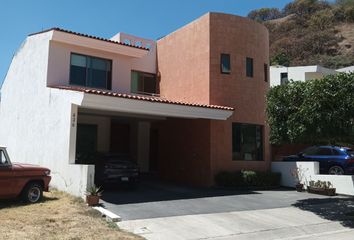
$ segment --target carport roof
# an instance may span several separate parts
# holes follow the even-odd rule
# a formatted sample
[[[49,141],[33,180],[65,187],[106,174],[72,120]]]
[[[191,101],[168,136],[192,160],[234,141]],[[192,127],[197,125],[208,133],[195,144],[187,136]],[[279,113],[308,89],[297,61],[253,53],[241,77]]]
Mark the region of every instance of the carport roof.
[[[112,97],[119,98],[131,99],[136,100],[152,102],[170,104],[178,105],[182,105],[192,107],[199,107],[219,110],[234,111],[234,108],[226,106],[212,105],[198,103],[194,103],[181,101],[169,100],[165,98],[160,97],[146,96],[127,94],[115,92],[107,90],[103,90],[83,87],[73,86],[51,86],[51,88],[55,88],[59,89],[77,91],[89,94],[99,95]]]

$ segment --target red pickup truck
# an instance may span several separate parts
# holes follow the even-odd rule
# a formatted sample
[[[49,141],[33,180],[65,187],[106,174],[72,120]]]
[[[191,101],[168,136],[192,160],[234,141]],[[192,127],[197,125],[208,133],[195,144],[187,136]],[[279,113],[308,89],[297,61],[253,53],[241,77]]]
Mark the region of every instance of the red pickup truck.
[[[11,163],[10,159],[6,150],[6,147],[0,146],[0,199],[8,199],[13,198],[20,197],[26,202],[31,203],[35,203],[41,200],[43,195],[43,191],[48,191],[48,186],[51,179],[50,170],[36,165],[16,163]]]

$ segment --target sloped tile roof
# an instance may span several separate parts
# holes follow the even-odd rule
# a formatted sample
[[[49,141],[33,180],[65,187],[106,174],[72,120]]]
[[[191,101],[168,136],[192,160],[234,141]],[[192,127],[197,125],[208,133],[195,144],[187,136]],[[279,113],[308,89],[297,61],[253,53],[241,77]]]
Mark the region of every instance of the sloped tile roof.
[[[115,41],[108,39],[90,35],[76,32],[55,27],[56,28],[52,28],[48,29],[38,32],[27,35],[30,36],[46,32],[53,31],[58,31],[66,33],[84,37],[93,39],[107,42],[115,44],[136,48],[144,50],[149,51],[149,49],[141,46],[137,46],[129,44],[122,42]]]
[[[225,106],[213,105],[194,103],[179,101],[170,100],[160,97],[146,96],[127,94],[119,93],[107,90],[94,89],[90,88],[73,86],[51,86],[51,88],[55,88],[59,89],[76,91],[83,92],[89,94],[101,95],[105,96],[122,98],[138,100],[145,101],[161,103],[181,105],[195,107],[200,107],[214,109],[232,111],[234,110],[234,108]]]

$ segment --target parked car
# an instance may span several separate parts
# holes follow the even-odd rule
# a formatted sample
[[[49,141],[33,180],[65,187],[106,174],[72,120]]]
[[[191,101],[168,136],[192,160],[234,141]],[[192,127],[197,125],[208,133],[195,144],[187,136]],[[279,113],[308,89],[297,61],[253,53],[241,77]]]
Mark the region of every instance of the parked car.
[[[121,186],[136,187],[139,182],[139,170],[138,165],[134,162],[132,160],[127,154],[114,154],[110,153],[110,154],[97,155],[100,157],[96,157],[95,172],[95,181],[96,185],[101,186],[110,187]]]
[[[20,197],[26,202],[31,203],[35,203],[41,200],[43,195],[43,191],[48,191],[48,186],[51,179],[50,172],[48,168],[41,167],[36,165],[16,163],[11,163],[9,156],[6,150],[6,147],[0,146],[0,199],[8,199]]]
[[[354,174],[354,151],[351,149],[346,147],[330,146],[312,146],[295,155],[288,156],[283,159],[285,161],[315,161],[319,162],[320,172],[322,174],[342,175],[345,174]]]

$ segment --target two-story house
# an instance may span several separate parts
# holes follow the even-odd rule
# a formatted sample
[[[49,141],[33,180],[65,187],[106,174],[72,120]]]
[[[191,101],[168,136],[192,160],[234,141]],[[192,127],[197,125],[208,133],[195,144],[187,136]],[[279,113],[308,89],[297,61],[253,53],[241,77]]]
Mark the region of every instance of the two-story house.
[[[109,152],[129,154],[132,159],[137,162],[142,172],[153,172],[162,180],[187,184],[208,186],[213,185],[214,175],[223,170],[231,171],[245,169],[267,171],[270,165],[268,134],[265,111],[265,96],[269,88],[268,55],[268,31],[263,25],[246,18],[220,13],[209,13],[157,41],[149,40],[121,33],[109,39],[105,39],[56,28],[29,35],[13,58],[1,90],[0,143],[7,146],[13,160],[44,165],[52,170],[52,186],[79,196],[94,182],[94,160],[80,157],[82,153]]]

